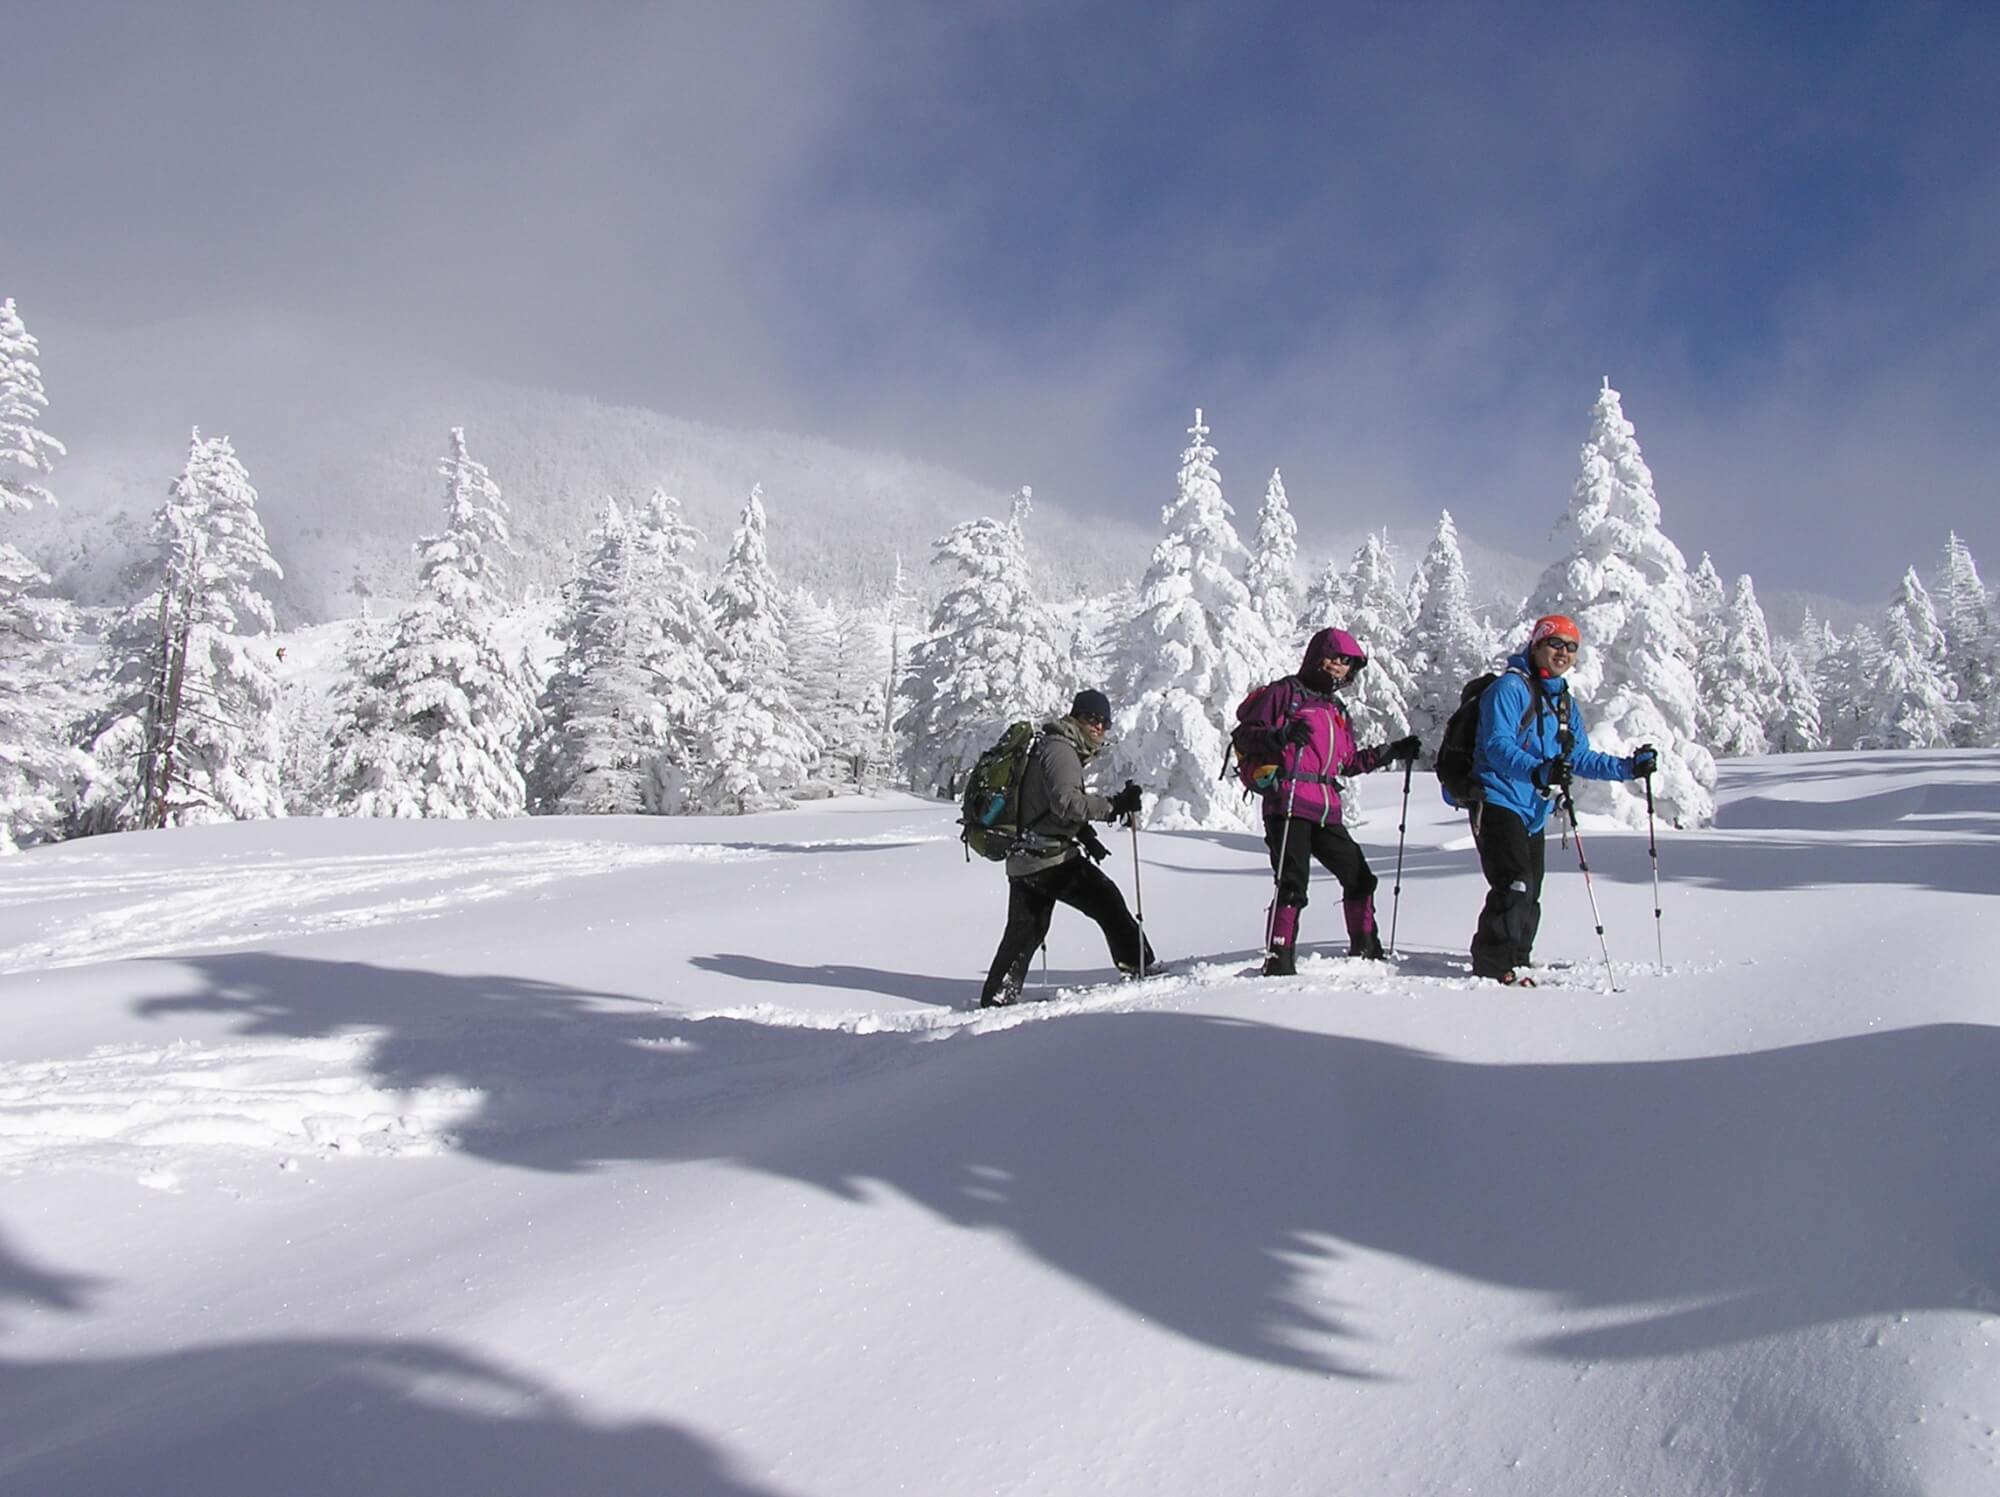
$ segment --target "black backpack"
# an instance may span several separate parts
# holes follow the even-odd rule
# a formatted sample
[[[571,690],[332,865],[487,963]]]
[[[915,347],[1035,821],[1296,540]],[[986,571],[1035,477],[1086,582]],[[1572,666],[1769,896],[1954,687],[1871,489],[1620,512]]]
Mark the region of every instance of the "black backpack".
[[[1500,673],[1487,672],[1467,682],[1461,691],[1461,703],[1446,723],[1435,761],[1435,771],[1447,801],[1454,806],[1464,807],[1483,800],[1483,791],[1474,773],[1474,761],[1480,702],[1486,690],[1500,678]],[[1538,693],[1533,693],[1529,707],[1517,727],[1517,732],[1525,729],[1536,712]]]
[[[989,860],[1004,862],[1018,837],[1020,789],[1027,763],[1042,734],[1031,722],[1023,720],[1012,723],[999,740],[980,755],[968,775],[961,803],[961,839],[968,851]]]

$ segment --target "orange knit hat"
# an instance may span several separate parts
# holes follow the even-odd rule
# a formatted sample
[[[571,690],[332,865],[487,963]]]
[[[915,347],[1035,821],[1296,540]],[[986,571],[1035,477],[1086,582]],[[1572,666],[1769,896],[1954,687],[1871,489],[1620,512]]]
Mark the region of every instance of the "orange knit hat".
[[[1530,648],[1547,638],[1553,637],[1565,639],[1580,646],[1581,633],[1579,627],[1569,616],[1554,614],[1539,618],[1533,625],[1529,643]]]

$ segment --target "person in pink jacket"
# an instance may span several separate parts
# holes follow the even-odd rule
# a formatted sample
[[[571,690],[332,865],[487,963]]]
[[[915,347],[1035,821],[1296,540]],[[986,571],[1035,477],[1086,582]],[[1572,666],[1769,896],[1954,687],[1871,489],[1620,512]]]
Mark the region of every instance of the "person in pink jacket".
[[[1300,911],[1307,905],[1310,864],[1315,859],[1341,883],[1350,955],[1380,960],[1384,950],[1375,924],[1373,894],[1378,882],[1361,848],[1341,823],[1339,778],[1373,771],[1386,763],[1416,759],[1421,748],[1415,736],[1359,749],[1339,693],[1368,662],[1364,649],[1346,630],[1327,627],[1309,640],[1299,672],[1254,691],[1238,709],[1237,750],[1262,769],[1255,779],[1263,798],[1264,833],[1276,880],[1276,894],[1268,913],[1264,976],[1293,975]]]

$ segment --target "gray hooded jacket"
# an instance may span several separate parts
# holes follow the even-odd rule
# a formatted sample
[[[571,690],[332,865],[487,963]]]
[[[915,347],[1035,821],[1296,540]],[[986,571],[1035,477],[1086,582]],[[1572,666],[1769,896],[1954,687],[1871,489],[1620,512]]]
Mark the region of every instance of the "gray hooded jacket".
[[[1008,877],[1017,878],[1052,868],[1081,855],[1077,839],[1087,821],[1111,819],[1109,798],[1085,789],[1083,771],[1095,752],[1088,744],[1080,723],[1068,716],[1044,724],[1041,736],[1024,769],[1021,797],[1020,835],[1005,864]]]

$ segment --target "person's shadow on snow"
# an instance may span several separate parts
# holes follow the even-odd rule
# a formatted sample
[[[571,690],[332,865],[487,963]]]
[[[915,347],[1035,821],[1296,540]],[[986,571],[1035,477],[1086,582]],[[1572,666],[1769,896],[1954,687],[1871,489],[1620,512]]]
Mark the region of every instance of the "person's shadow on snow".
[[[1521,1349],[1550,1357],[1662,1357],[1848,1318],[1932,1309],[1990,1313],[2000,1268],[2000,1029],[1958,1024],[1861,1035],[1755,1053],[1640,1062],[1478,1064],[1352,1037],[1169,1012],[1087,1012],[919,1042],[915,1036],[683,1018],[555,985],[418,973],[244,952],[193,959],[207,992],[149,1004],[153,1014],[200,1008],[241,1015],[244,1033],[318,1035],[361,1024],[381,1029],[370,1064],[381,1085],[478,1087],[485,1102],[456,1128],[464,1151],[518,1167],[573,1171],[620,1160],[719,1159],[816,1186],[863,1210],[880,1184],[966,1228],[1003,1231],[1048,1265],[1196,1341],[1279,1365],[1359,1376],[1396,1374],[1362,1353],[1390,1311],[1347,1283],[1346,1255],[1361,1248],[1549,1298],[1551,1327]]]
[[[927,974],[842,964],[794,964],[743,953],[719,953],[690,959],[695,968],[753,982],[773,982],[788,985],[805,985],[859,991],[950,1008],[969,1008],[977,1004],[982,985],[978,980],[943,978]]]

